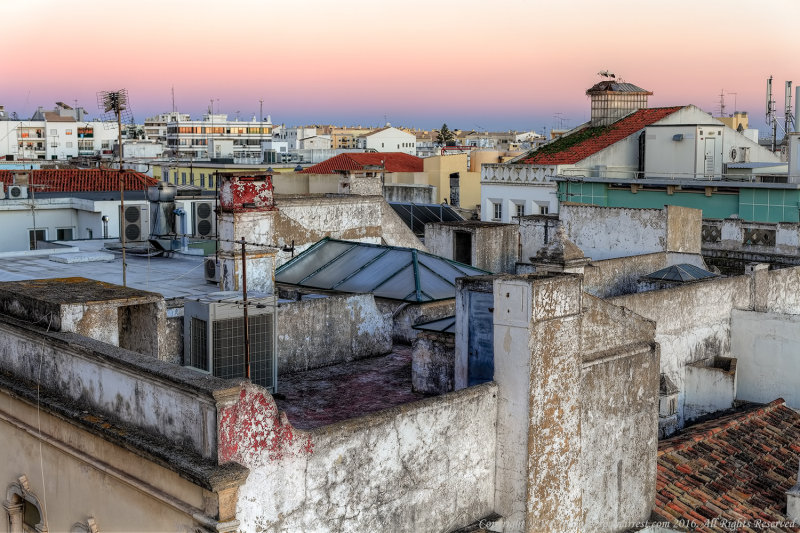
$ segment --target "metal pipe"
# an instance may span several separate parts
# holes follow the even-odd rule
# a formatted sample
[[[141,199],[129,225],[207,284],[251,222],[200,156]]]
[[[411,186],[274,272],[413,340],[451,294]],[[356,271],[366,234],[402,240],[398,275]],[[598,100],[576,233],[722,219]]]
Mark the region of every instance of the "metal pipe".
[[[243,313],[244,325],[245,347],[245,377],[250,380],[250,342],[249,331],[248,310],[246,264],[246,242],[243,237],[241,241],[242,251],[242,285],[244,309]]]

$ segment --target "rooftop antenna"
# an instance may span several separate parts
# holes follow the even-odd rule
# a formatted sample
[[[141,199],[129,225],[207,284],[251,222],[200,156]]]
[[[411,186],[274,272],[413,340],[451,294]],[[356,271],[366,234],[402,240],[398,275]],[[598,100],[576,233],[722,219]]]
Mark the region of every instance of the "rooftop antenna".
[[[775,116],[775,104],[772,93],[772,84],[773,76],[770,76],[767,82],[766,107],[766,122],[768,127],[772,126],[771,148],[774,153],[775,150],[777,122]]]
[[[124,216],[125,211],[124,204],[124,189],[122,153],[123,149],[122,144],[122,130],[121,126],[123,114],[126,119],[134,120],[129,110],[127,89],[121,89],[116,91],[102,91],[97,94],[99,108],[103,110],[104,125],[108,126],[111,121],[107,118],[115,117],[117,122],[118,136],[119,173],[120,193],[120,208],[121,220]],[[124,230],[120,232],[120,238],[122,253],[122,274],[123,286],[126,286],[126,248],[125,233]]]
[[[598,72],[598,75],[602,76],[602,77],[614,79],[616,78],[615,74],[607,70],[602,70]]]
[[[785,81],[785,90],[784,131],[785,135],[794,130],[796,126],[794,122],[794,118],[792,114],[792,105],[791,101],[792,95],[792,81]]]
[[[723,88],[721,91],[719,95],[719,116],[721,117],[725,117],[725,106],[724,97],[725,93]]]
[[[175,113],[176,109],[175,105],[175,101],[174,84],[171,88],[172,106],[172,112]]]

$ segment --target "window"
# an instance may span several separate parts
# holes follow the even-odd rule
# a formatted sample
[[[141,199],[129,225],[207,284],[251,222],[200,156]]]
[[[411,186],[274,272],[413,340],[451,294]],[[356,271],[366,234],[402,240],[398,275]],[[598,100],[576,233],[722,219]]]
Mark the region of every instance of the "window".
[[[57,240],[73,240],[73,228],[57,228]]]
[[[31,250],[36,250],[38,242],[46,240],[46,229],[30,229],[29,232],[29,245]]]
[[[549,206],[547,205],[541,205],[540,203],[539,208],[540,215],[541,214],[548,214],[549,212]]]
[[[502,218],[502,203],[496,202],[498,203],[493,203],[493,220],[501,220]]]
[[[183,185],[187,184],[186,183],[186,174],[187,173],[183,172],[181,174],[181,180]]]
[[[66,131],[66,135],[72,135],[72,131],[71,129],[67,129]]]
[[[200,185],[201,187],[205,187],[205,175],[206,174],[202,173],[200,175]]]
[[[517,203],[516,205],[515,203],[516,211],[516,217],[520,217],[525,215],[525,207],[523,203]]]

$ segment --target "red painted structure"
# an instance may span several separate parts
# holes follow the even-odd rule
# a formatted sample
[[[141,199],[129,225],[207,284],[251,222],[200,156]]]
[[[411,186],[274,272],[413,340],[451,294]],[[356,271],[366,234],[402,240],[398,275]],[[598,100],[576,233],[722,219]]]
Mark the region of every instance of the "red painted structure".
[[[223,211],[247,211],[251,210],[270,211],[276,209],[274,202],[272,178],[271,174],[235,173],[220,174],[220,206]]]

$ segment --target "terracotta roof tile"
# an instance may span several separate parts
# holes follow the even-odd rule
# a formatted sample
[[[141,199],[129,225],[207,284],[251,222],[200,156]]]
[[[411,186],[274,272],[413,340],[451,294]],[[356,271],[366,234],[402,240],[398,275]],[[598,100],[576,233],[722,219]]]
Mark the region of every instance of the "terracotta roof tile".
[[[35,190],[39,192],[85,192],[116,191],[120,190],[120,171],[109,169],[47,169],[23,171],[0,170],[0,182],[8,185],[12,183],[14,174],[29,174],[29,184],[40,185]],[[122,172],[125,190],[143,190],[149,186],[157,185],[158,180],[141,173],[131,170],[126,170]]]
[[[655,505],[654,514],[677,525],[684,521],[694,520],[699,526],[696,531],[730,531],[723,528],[724,523],[738,520],[752,523],[742,525],[737,531],[763,530],[763,522],[785,522],[786,493],[797,481],[797,470],[800,457],[800,414],[786,407],[783,400],[779,399],[763,407],[730,415],[689,428],[680,435],[659,443]],[[800,527],[777,527],[770,531],[800,531]]]
[[[332,174],[337,171],[360,170],[367,166],[380,166],[385,165],[386,172],[423,172],[423,160],[415,156],[399,152],[390,152],[380,153],[370,152],[368,153],[349,153],[341,154],[305,169],[300,173],[327,174]]]
[[[682,105],[677,107],[649,108],[641,109],[604,128],[586,128],[555,141],[551,144],[546,144],[540,149],[531,152],[529,157],[522,158],[517,162],[524,164],[554,165],[561,164],[572,164],[582,160],[641,130],[645,127],[658,121],[681,109]],[[553,152],[549,150],[563,144],[563,149]],[[583,139],[577,142],[570,142],[569,138],[576,139]]]

